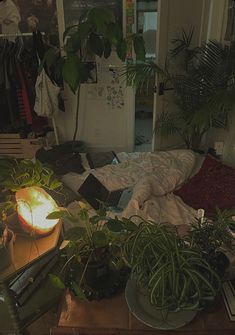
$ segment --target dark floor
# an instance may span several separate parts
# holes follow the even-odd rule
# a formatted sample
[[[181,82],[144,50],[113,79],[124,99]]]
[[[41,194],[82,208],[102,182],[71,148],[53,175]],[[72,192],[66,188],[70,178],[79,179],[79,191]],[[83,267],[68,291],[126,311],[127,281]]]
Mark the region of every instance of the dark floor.
[[[27,328],[28,335],[49,335],[50,333],[50,329],[55,326],[56,326],[57,322],[58,314],[58,305],[51,310],[45,314],[39,319],[32,324]]]
[[[138,118],[136,118],[135,123],[135,150],[133,151],[140,152],[147,152],[152,150],[152,126],[153,128],[152,121],[153,123],[152,117],[149,117],[144,119]]]

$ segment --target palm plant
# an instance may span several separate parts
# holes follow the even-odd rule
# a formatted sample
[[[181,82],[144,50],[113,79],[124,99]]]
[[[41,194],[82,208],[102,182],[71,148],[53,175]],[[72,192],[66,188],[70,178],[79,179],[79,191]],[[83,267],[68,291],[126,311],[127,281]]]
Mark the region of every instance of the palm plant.
[[[136,85],[141,85],[150,75],[157,74],[163,76],[165,83],[170,82],[174,90],[177,109],[164,110],[157,116],[156,121],[155,131],[162,136],[168,136],[178,133],[188,148],[198,150],[203,136],[211,127],[224,128],[228,127],[228,121],[235,104],[235,47],[228,48],[215,41],[211,41],[204,43],[201,47],[193,48],[190,47],[193,34],[193,29],[187,35],[183,29],[181,38],[172,41],[176,46],[171,50],[170,62],[176,57],[182,57],[184,66],[179,69],[172,71],[169,65],[164,71],[153,62],[138,63],[128,66],[125,72],[129,83]]]

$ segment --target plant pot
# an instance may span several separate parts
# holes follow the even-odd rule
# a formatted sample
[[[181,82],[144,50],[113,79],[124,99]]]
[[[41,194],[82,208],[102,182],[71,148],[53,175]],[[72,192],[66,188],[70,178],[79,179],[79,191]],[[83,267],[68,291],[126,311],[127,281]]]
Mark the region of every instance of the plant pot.
[[[9,235],[9,239],[8,240],[4,245],[0,246],[0,271],[2,271],[4,270],[12,264],[14,259],[13,246],[14,240],[14,236],[13,232],[8,230]]]
[[[104,258],[104,259],[98,262],[90,262],[87,266],[85,277],[86,284],[91,288],[97,289],[101,287],[99,286],[102,286],[104,282],[107,278],[109,274],[110,270],[109,266],[109,262],[107,258]]]
[[[184,326],[192,321],[198,312],[194,310],[180,310],[176,312],[169,312],[165,318],[164,315],[164,311],[157,309],[152,305],[150,303],[147,295],[140,291],[137,287],[136,283],[133,279],[129,279],[126,286],[125,295],[126,300],[128,307],[131,312],[138,320],[147,325],[153,328],[164,330],[169,330],[179,328]]]

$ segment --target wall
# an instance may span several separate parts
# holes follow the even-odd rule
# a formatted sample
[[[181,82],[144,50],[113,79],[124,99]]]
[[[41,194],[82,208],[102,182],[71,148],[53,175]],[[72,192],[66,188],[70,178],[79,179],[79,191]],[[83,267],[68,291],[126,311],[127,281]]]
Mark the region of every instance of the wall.
[[[213,147],[215,142],[218,141],[224,142],[224,146],[223,159],[226,162],[230,164],[235,165],[235,111],[233,111],[233,115],[229,121],[229,125],[227,130],[213,129],[208,133],[207,138],[207,142],[206,140],[207,147]],[[213,0],[212,3],[210,23],[210,27],[208,33],[208,39],[214,39],[218,41],[223,42],[224,37],[226,28],[227,18],[227,10],[229,2],[228,0]]]
[[[183,28],[187,33],[191,27],[194,27],[194,31],[192,43],[192,46],[200,45],[207,37],[208,26],[210,11],[210,0],[161,0],[160,7],[161,14],[160,19],[160,26],[157,44],[159,58],[158,63],[162,66],[164,66],[167,54],[172,47],[172,39],[181,36],[182,30]],[[184,146],[184,144],[180,138],[176,136],[172,136],[168,138],[160,138],[156,136],[155,143],[155,149],[161,149],[161,150]],[[157,104],[157,109],[156,113],[163,110],[163,108],[167,109],[178,108],[174,103],[174,95],[172,91],[165,91],[164,96],[156,96]]]

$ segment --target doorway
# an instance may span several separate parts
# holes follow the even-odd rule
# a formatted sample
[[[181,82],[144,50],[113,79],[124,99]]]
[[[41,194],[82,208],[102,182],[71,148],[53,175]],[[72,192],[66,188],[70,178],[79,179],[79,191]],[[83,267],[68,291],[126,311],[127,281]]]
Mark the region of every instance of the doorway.
[[[155,77],[153,77],[148,79],[141,87],[136,90],[135,99],[135,151],[151,151],[152,149],[153,120],[154,102],[154,97]],[[158,17],[158,0],[137,0],[136,5],[136,23],[137,27],[136,28],[137,32],[142,34],[145,42],[146,56],[147,59],[154,61],[156,60],[156,40]]]

